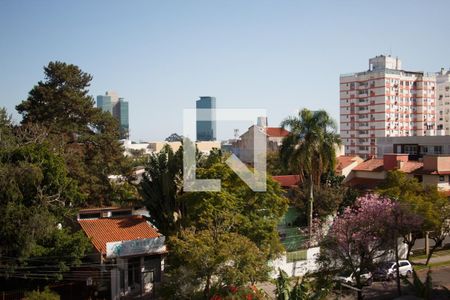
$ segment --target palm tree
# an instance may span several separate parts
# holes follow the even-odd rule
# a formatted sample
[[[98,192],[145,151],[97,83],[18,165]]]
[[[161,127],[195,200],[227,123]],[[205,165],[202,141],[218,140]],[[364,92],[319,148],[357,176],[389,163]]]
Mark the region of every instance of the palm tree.
[[[336,163],[336,146],[341,145],[341,141],[337,131],[337,126],[335,121],[324,110],[312,111],[303,108],[298,114],[298,116],[291,116],[281,122],[281,127],[290,129],[290,134],[284,138],[280,151],[280,158],[282,162],[289,170],[300,175],[302,182],[308,181],[309,187],[309,215],[308,222],[310,243],[312,240],[313,203],[314,201],[314,187],[319,185],[322,174],[329,171],[333,171]]]

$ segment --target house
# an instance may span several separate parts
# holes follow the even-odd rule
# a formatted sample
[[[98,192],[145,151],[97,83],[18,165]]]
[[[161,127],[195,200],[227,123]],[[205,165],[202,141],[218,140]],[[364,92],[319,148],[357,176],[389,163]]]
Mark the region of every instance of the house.
[[[292,187],[298,186],[300,182],[300,176],[298,175],[279,175],[275,176],[272,176],[272,179],[280,184],[280,186],[284,189],[288,189]]]
[[[93,208],[80,210],[78,216],[78,222],[84,232],[91,241],[95,253],[90,257],[97,257],[96,262],[102,266],[100,274],[94,278],[104,278],[96,283],[100,290],[107,290],[111,300],[121,299],[128,297],[151,295],[161,279],[164,268],[164,259],[167,253],[164,236],[148,221],[148,211],[140,208],[105,207],[107,208]]]
[[[277,127],[271,127],[255,125],[252,125],[245,133],[240,136],[240,139],[236,140],[233,145],[233,151],[236,156],[243,162],[250,165],[254,164],[255,139],[261,139],[265,140],[266,150],[267,153],[273,152],[277,152],[282,143],[283,138],[289,135],[289,131],[283,128]]]
[[[158,153],[162,150],[168,145],[175,153],[182,146],[182,142],[178,141],[171,141],[173,142],[165,141],[154,141],[142,143],[133,143],[127,139],[123,144],[125,149],[124,154],[126,156],[132,156],[136,153],[149,155],[153,153]],[[195,143],[198,151],[204,154],[209,154],[211,150],[216,149],[221,149],[221,141],[199,141]]]
[[[408,154],[398,153],[390,153],[384,154],[383,158],[371,158],[363,162],[354,168],[350,173],[348,177],[344,180],[344,184],[363,190],[374,190],[386,177],[389,170],[398,170],[416,178],[425,185],[436,185],[442,192],[450,192],[450,155],[424,155],[422,161],[416,161],[410,160]]]
[[[336,175],[341,176],[347,177],[354,168],[364,161],[361,157],[353,155],[353,156],[340,155],[335,159],[337,160],[335,170]]]

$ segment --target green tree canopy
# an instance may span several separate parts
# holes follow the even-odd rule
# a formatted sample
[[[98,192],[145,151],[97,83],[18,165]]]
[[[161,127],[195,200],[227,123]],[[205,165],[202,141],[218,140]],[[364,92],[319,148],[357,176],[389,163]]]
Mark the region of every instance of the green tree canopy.
[[[160,232],[168,236],[176,232],[180,229],[180,222],[185,212],[185,205],[179,199],[182,190],[182,152],[181,148],[175,154],[170,147],[166,146],[159,153],[150,155],[149,160],[146,166],[146,170],[139,188],[141,194],[144,202],[149,212],[153,222]]]
[[[323,174],[334,170],[336,159],[336,146],[341,144],[341,140],[337,132],[337,125],[325,110],[311,111],[307,109],[303,109],[295,116],[288,117],[280,124],[283,128],[288,127],[290,131],[289,135],[283,139],[282,145],[280,149],[280,158],[284,165],[295,174],[299,174],[303,182],[306,178],[309,186],[309,230],[310,240],[312,237],[313,204],[314,202],[314,186],[319,185]]]
[[[82,196],[75,181],[69,177],[63,158],[52,151],[50,145],[46,142],[41,143],[31,142],[16,139],[14,144],[9,147],[0,148],[0,216],[0,250],[1,264],[0,273],[17,274],[25,274],[29,272],[33,272],[33,268],[21,269],[24,265],[32,266],[45,264],[53,266],[55,272],[66,270],[68,266],[78,264],[89,246],[89,242],[81,232],[74,232],[73,227],[74,212],[72,207],[80,203]]]
[[[194,226],[199,229],[225,230],[229,232],[235,232],[245,236],[253,241],[269,258],[283,250],[276,230],[278,222],[287,210],[288,202],[278,184],[269,177],[267,181],[267,190],[263,192],[253,192],[225,163],[217,163],[208,168],[198,168],[197,173],[198,178],[221,178],[221,192],[196,192],[183,194],[181,199],[187,206],[187,218],[184,222],[185,226]]]
[[[411,235],[405,233],[404,242],[408,244],[408,256],[417,238],[423,232],[428,231],[432,232],[431,237],[436,239],[438,243],[445,239],[445,235],[449,232],[445,229],[447,224],[445,220],[450,217],[449,212],[449,202],[446,196],[441,193],[436,186],[425,186],[415,178],[411,177],[404,173],[397,170],[389,171],[386,178],[377,190],[378,194],[401,202],[411,213],[419,216],[422,220],[422,224],[420,228],[411,228]]]
[[[218,289],[227,285],[238,286],[242,286],[249,283],[266,280],[269,269],[264,255],[253,242],[244,236],[230,232],[219,232],[207,229],[198,231],[191,229],[181,230],[179,235],[171,238],[169,242],[170,249],[173,249],[172,257],[172,261],[176,260],[178,267],[170,269],[168,276],[172,277],[171,283],[176,285],[175,292],[176,296],[190,298],[198,288],[203,287],[205,298],[210,299],[212,286]],[[188,278],[184,283],[180,282],[180,278]],[[178,295],[181,290],[183,295]]]
[[[15,108],[23,115],[22,125],[36,124],[48,131],[48,138],[54,149],[62,154],[71,178],[77,180],[80,190],[89,205],[109,204],[117,199],[115,195],[116,190],[107,176],[114,175],[123,175],[128,176],[130,171],[129,165],[123,155],[123,148],[119,142],[119,124],[110,114],[94,107],[94,99],[88,95],[88,89],[92,76],[84,72],[77,66],[56,61],[48,64],[44,69],[45,79],[37,83],[29,93],[28,98]]]

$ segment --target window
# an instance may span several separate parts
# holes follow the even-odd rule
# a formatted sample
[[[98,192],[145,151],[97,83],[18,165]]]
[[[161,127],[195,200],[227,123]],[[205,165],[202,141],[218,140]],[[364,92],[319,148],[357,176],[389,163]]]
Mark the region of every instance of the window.
[[[112,211],[111,214],[112,217],[124,216],[128,216],[132,214],[131,210],[126,210],[122,211]]]
[[[417,146],[415,145],[405,145],[404,148],[404,153],[415,155],[417,154]]]
[[[434,153],[437,154],[442,154],[442,146],[434,146]]]
[[[409,266],[409,263],[407,262],[403,261],[399,263],[400,265],[400,267]]]
[[[79,217],[81,219],[94,219],[99,218],[101,217],[100,213],[82,213],[84,214],[80,214]]]
[[[439,181],[441,182],[445,181],[445,176],[439,176]]]

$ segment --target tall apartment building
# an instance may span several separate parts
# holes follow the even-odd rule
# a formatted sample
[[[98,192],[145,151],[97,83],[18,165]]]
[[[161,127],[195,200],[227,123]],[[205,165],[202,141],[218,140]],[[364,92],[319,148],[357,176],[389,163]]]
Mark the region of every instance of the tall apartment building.
[[[427,74],[423,72],[407,71],[402,69],[401,61],[397,58],[381,55],[369,60],[369,70],[361,72],[340,75],[340,131],[342,140],[345,146],[345,153],[358,155],[364,158],[377,155],[376,138],[382,137],[409,136],[422,136],[435,135],[436,131],[435,108],[435,92],[436,80],[434,74]]]
[[[441,71],[436,74],[436,112],[437,134],[440,135],[450,135],[450,70],[446,71],[442,67]]]
[[[129,139],[129,109],[128,102],[123,99],[125,98],[119,98],[115,92],[108,91],[103,95],[97,95],[97,107],[102,109],[102,110],[110,113],[118,120],[120,127],[120,139]]]
[[[216,106],[216,101],[215,97],[204,96],[197,100],[196,102],[197,116],[197,120],[201,114],[203,120],[198,120],[196,122],[197,137],[197,141],[216,141],[216,116],[215,112]]]

